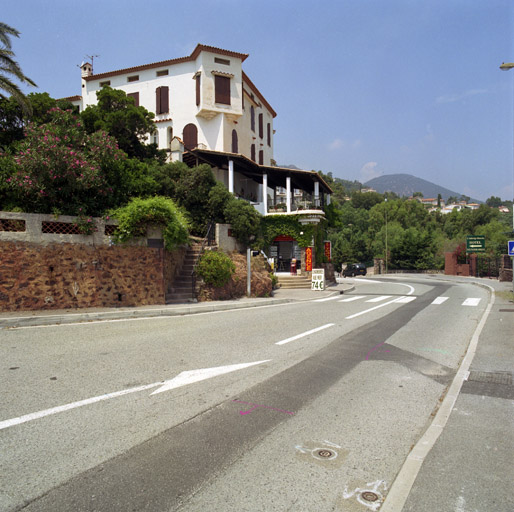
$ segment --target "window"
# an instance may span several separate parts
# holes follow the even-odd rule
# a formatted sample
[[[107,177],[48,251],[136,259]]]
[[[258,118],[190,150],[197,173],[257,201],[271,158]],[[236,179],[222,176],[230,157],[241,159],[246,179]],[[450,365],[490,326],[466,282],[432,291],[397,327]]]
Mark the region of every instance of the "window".
[[[215,57],[214,62],[220,64],[226,65],[230,65],[230,60],[226,59],[219,58]]]
[[[183,132],[183,138],[184,146],[188,149],[193,149],[197,147],[198,143],[198,128],[192,123],[185,126]]]
[[[259,115],[259,136],[262,140],[263,136],[263,115],[261,112]]]
[[[165,69],[167,70],[160,70],[156,72],[156,76],[158,77],[163,76],[167,76],[169,74],[169,70]]]
[[[267,123],[267,145],[270,146],[271,146],[271,124],[269,123]]]
[[[196,105],[199,106],[201,102],[201,75],[199,74],[195,76],[196,84]]]
[[[139,75],[132,75],[134,76],[130,76],[127,78],[128,82],[134,82],[139,80]]]
[[[99,85],[101,87],[110,86],[111,84],[111,82],[109,81],[102,81],[104,82],[100,82]]]
[[[135,92],[133,93],[128,93],[127,96],[132,98],[134,99],[134,103],[137,108],[139,105],[139,92]]]
[[[215,75],[215,102],[218,103],[229,105],[231,104],[230,99],[230,78],[225,76]]]
[[[165,86],[156,88],[156,113],[158,114],[169,113],[169,87]]]
[[[252,104],[250,111],[251,121],[251,129],[254,133],[255,131],[255,110]]]
[[[264,154],[263,150],[260,150],[259,153],[259,163],[260,165],[264,165]]]
[[[238,153],[238,136],[236,131],[235,128],[232,132],[232,153]]]
[[[255,152],[256,152],[255,148],[255,144],[252,144],[251,147],[251,160],[255,161],[256,159],[256,157]]]

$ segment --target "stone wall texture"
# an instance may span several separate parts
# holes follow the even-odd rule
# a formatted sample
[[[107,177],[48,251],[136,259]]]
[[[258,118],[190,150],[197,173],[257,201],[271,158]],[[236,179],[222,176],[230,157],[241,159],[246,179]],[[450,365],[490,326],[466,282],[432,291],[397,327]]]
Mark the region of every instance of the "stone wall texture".
[[[110,307],[165,304],[165,293],[169,280],[175,269],[173,254],[161,249],[144,247],[100,246],[91,246],[79,244],[57,243],[44,246],[34,243],[0,241],[0,311],[36,310],[93,307]]]

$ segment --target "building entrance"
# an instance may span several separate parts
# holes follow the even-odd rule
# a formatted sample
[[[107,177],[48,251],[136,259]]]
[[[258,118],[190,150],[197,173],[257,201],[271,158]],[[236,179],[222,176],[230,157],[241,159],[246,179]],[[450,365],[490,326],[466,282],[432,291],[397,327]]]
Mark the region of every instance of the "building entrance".
[[[274,269],[278,272],[291,272],[291,264],[295,259],[296,265],[296,269],[301,269],[301,250],[297,242],[292,237],[284,235],[275,238],[270,248],[269,256],[274,259]]]

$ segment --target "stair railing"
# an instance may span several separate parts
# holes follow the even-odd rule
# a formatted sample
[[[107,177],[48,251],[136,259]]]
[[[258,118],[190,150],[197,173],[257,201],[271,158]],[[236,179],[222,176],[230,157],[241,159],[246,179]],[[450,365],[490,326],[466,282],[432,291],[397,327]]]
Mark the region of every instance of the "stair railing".
[[[215,239],[215,221],[211,220],[208,225],[206,234],[202,241],[199,257],[195,263],[191,274],[192,290],[192,298],[197,300],[196,285],[196,271],[198,263],[204,251],[206,245],[210,246],[214,245]]]

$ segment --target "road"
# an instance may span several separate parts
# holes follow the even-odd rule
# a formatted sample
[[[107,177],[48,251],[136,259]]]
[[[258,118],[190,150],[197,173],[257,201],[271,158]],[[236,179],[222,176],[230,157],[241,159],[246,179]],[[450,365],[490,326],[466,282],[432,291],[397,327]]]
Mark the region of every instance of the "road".
[[[486,322],[491,294],[487,288],[423,276],[379,279],[356,279],[353,292],[303,302],[178,317],[126,320],[2,330],[0,336],[2,402],[0,406],[0,510],[9,511],[287,511],[378,510],[413,448],[431,424],[481,322]]]

